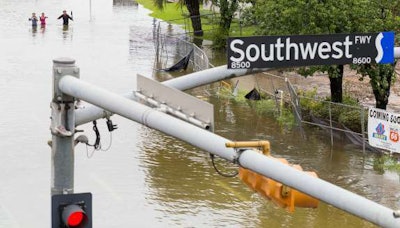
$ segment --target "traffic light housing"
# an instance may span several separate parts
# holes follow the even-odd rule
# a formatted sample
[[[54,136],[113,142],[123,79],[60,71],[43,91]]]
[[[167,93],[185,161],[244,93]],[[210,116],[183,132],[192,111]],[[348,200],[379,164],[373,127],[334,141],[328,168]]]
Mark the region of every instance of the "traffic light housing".
[[[279,206],[285,208],[290,212],[294,211],[295,207],[310,208],[318,208],[319,200],[301,192],[295,189],[289,187],[272,179],[263,176],[250,170],[243,168],[239,168],[239,178],[247,185],[252,189],[268,199],[272,201]],[[276,159],[280,161],[285,164],[289,165],[286,159],[279,159],[271,157],[272,159]],[[318,175],[314,172],[304,172],[310,175],[316,177]],[[293,165],[291,166],[299,170],[303,169],[298,165]]]
[[[290,213],[294,211],[295,207],[314,208],[318,207],[319,200],[294,189],[287,186],[274,180],[247,169],[239,167],[239,178],[247,185],[252,189],[273,202],[282,207],[287,209]],[[261,153],[270,158],[282,162],[283,164],[291,166],[296,169],[302,171],[301,166],[297,165],[291,165],[286,159],[280,158],[275,158],[270,155],[270,145],[268,141],[251,141],[249,142],[227,142],[226,145],[228,147],[239,148],[254,147],[262,149]],[[317,178],[317,174],[314,172],[304,172],[307,174],[313,176]]]
[[[92,193],[79,193],[77,194],[68,194],[52,195],[52,228],[92,228]]]

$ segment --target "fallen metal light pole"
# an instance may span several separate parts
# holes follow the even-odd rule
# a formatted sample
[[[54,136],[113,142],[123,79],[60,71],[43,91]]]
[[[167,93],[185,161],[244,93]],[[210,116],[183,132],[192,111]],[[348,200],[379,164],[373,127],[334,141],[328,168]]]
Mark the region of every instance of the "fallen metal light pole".
[[[239,152],[231,148],[226,148],[224,144],[230,140],[214,134],[206,130],[192,125],[122,96],[112,93],[103,89],[82,81],[72,76],[63,76],[58,83],[59,89],[64,93],[70,96],[81,99],[102,108],[175,137],[192,145],[223,158],[231,162],[236,162],[243,167],[261,174],[310,195],[338,208],[383,227],[400,227],[400,219],[396,219],[393,210],[329,183],[320,179],[309,176],[295,169],[260,154],[253,150],[245,150]]]
[[[212,68],[202,71],[196,72],[180,77],[168,80],[162,83],[165,85],[181,90],[186,90],[205,85],[225,79],[248,75],[259,72],[264,72],[272,69],[267,68],[263,69],[255,69],[251,70],[241,69],[231,70],[233,69],[227,69],[227,65],[223,65],[221,66]],[[90,105],[86,109],[82,110],[77,110],[76,115],[76,126],[87,123],[100,118],[104,118],[106,116],[111,114],[98,107]],[[394,56],[396,59],[400,58],[400,47],[394,47]],[[134,93],[130,93],[125,96],[133,100],[135,99]]]
[[[272,69],[265,68],[263,69],[255,69],[251,70],[243,69],[233,70],[227,69],[226,65],[222,66],[216,67],[193,73],[180,77],[163,82],[164,85],[180,90],[185,90],[205,85],[225,79],[248,75],[259,72],[264,72]],[[106,116],[111,114],[98,107],[92,105],[88,105],[85,109],[77,110],[76,115],[76,126],[87,123],[100,118],[104,118]],[[124,96],[132,100],[136,100],[134,93],[131,93],[124,95]]]

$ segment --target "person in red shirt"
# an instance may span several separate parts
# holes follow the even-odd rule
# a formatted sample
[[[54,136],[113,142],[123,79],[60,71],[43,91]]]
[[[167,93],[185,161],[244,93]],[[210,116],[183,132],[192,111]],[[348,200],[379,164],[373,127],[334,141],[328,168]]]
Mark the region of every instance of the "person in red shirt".
[[[46,19],[49,17],[45,16],[46,15],[42,12],[41,16],[39,18],[42,28],[43,27],[46,25]]]

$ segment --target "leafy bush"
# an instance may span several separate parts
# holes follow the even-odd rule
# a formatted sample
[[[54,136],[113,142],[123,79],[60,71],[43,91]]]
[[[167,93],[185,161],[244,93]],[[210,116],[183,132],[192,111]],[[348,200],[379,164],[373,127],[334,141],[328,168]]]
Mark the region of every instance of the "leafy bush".
[[[400,173],[400,164],[397,159],[388,155],[383,155],[375,158],[373,162],[373,166],[374,170],[379,172],[380,173],[384,173],[385,171],[386,170]]]
[[[222,98],[232,99],[239,103],[246,103],[254,110],[255,110],[258,115],[263,116],[263,115],[274,116],[282,128],[283,127],[292,128],[296,124],[294,115],[291,110],[291,107],[282,107],[279,113],[275,100],[267,98],[266,96],[261,94],[261,100],[249,100],[244,97],[248,93],[243,90],[239,90],[237,95],[233,96],[231,89],[228,87],[221,87],[218,94]]]
[[[293,113],[290,109],[285,108],[284,107],[279,115],[278,113],[277,119],[279,123],[282,127],[284,126],[290,128],[294,128],[292,127],[296,126],[296,122],[295,117]]]
[[[353,110],[346,112],[341,113],[338,119],[338,122],[342,124],[348,128],[355,132],[362,132],[361,125],[361,117],[360,110],[354,110],[353,108]]]
[[[219,29],[213,31],[211,36],[212,42],[212,48],[214,49],[221,50],[225,48],[226,48],[227,36],[227,35],[223,30]]]
[[[328,97],[318,101],[316,87],[312,90],[308,91],[300,91],[299,94],[301,97],[300,103],[303,115],[303,119],[310,121],[311,120],[310,116],[312,115],[319,119],[330,120],[342,124],[348,128],[355,132],[361,132],[361,115],[360,110],[363,110],[356,99],[348,95],[345,95],[341,104],[332,103]],[[367,118],[364,118],[364,127],[367,123]],[[368,116],[365,112],[364,117]]]

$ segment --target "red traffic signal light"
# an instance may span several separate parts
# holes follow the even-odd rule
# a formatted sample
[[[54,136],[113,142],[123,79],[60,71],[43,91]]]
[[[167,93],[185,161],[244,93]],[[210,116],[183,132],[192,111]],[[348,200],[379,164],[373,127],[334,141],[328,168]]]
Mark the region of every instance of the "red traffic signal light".
[[[91,193],[81,193],[77,194],[72,194],[52,195],[52,228],[92,228],[92,197]]]
[[[88,218],[84,210],[78,205],[77,205],[74,204],[66,206],[63,210],[62,208],[62,220],[67,227],[84,227],[87,223]]]

